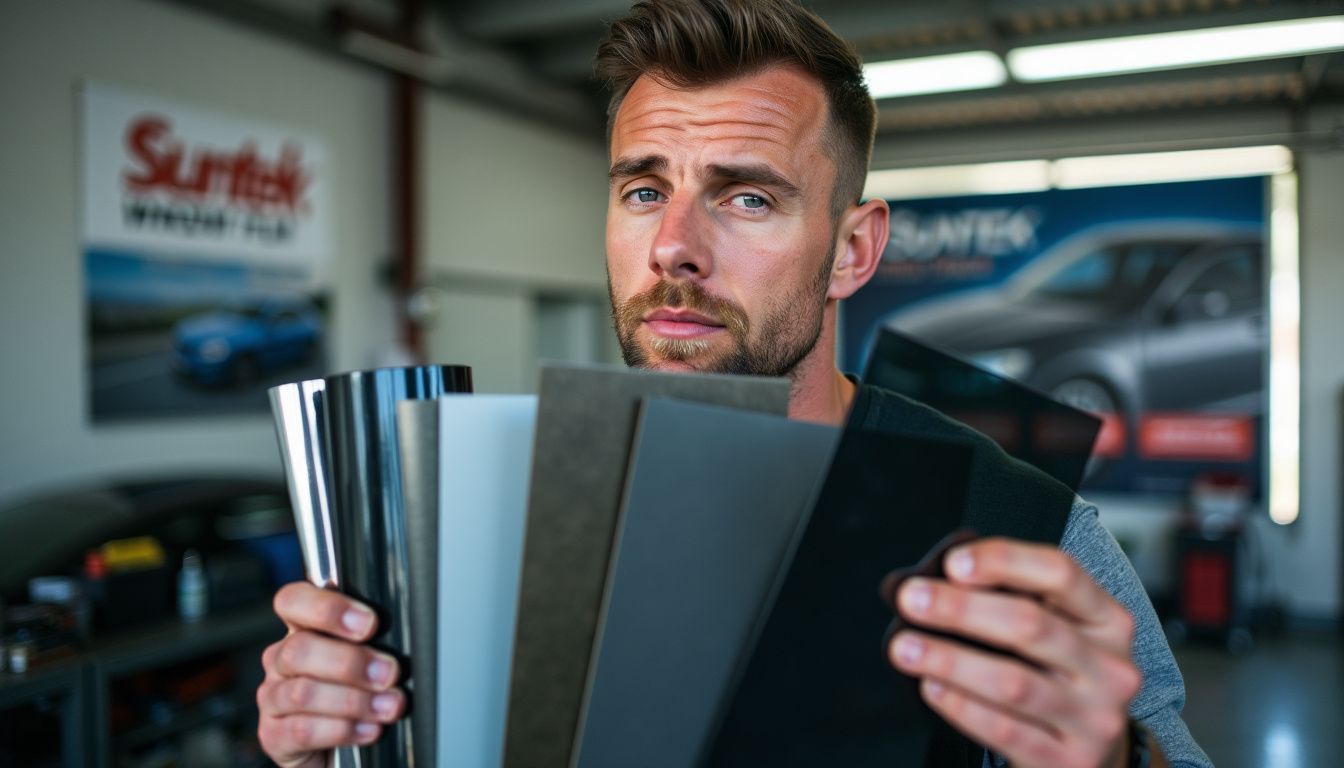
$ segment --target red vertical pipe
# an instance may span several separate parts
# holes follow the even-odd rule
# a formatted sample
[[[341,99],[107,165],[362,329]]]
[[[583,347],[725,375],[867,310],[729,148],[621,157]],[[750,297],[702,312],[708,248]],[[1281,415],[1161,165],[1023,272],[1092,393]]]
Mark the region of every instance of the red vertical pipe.
[[[395,74],[393,82],[392,106],[393,146],[393,193],[396,258],[396,284],[401,341],[408,352],[419,362],[425,362],[422,327],[409,311],[410,301],[419,283],[421,255],[419,250],[420,202],[420,114],[422,86],[416,79],[404,74]],[[415,45],[426,16],[426,0],[400,0],[398,32],[403,39]]]
[[[398,73],[393,81],[393,176],[394,234],[396,253],[396,289],[401,342],[417,360],[423,362],[425,358],[422,328],[409,312],[410,300],[417,287],[419,274],[419,171],[420,159],[419,129],[421,86],[414,78]]]

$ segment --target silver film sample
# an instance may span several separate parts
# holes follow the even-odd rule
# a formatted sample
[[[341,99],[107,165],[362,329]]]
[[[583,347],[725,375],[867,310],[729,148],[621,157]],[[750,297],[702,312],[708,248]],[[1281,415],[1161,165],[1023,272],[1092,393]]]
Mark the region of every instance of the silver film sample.
[[[338,587],[327,476],[329,465],[326,455],[325,417],[323,410],[324,379],[316,379],[277,386],[270,389],[269,394],[307,577],[318,587]]]
[[[379,615],[379,633],[370,644],[399,658],[405,672],[410,672],[411,640],[410,573],[407,554],[409,538],[422,533],[407,528],[396,428],[396,402],[471,391],[471,370],[463,366],[419,366],[355,372],[278,386],[269,391],[308,578],[316,585],[335,588],[372,606]],[[384,768],[416,765],[408,718],[386,728],[383,737],[373,746],[336,751],[333,762],[339,768]]]

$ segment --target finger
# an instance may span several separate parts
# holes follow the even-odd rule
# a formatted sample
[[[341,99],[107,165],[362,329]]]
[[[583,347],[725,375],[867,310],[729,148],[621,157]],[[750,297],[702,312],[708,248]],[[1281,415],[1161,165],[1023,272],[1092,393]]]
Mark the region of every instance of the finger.
[[[1013,765],[1063,765],[1063,742],[1040,723],[1007,713],[980,700],[960,688],[927,677],[920,684],[921,695],[928,705],[951,725],[976,742],[1005,758]]]
[[[376,615],[371,609],[359,602],[332,590],[322,589],[305,582],[296,582],[285,585],[277,593],[273,602],[275,611],[290,628],[314,630],[357,641],[367,640],[373,633],[377,623]]]
[[[1090,662],[1077,628],[1036,600],[1026,597],[969,588],[934,579],[918,578],[908,580],[898,593],[897,606],[902,616],[912,623],[928,628],[942,630],[1013,652],[1044,667],[1077,674],[1090,669]]]
[[[973,586],[1002,588],[1038,596],[1062,612],[1082,622],[1097,625],[1129,623],[1128,612],[1096,583],[1070,556],[1052,546],[1000,538],[982,540],[955,548],[949,552],[944,563],[944,569],[950,581]]]
[[[305,715],[294,715],[285,717],[262,717],[259,723],[258,736],[264,750],[277,764],[298,763],[308,757],[311,752],[327,750],[343,746],[371,744],[378,739],[382,729],[378,723]]]
[[[274,684],[263,687],[264,693],[259,694],[261,711],[271,716],[284,716],[300,714],[388,723],[397,720],[404,708],[405,696],[397,688],[375,693],[356,688],[299,677],[286,679]]]
[[[272,658],[274,674],[281,678],[303,677],[375,691],[387,689],[398,680],[399,670],[397,662],[393,657],[366,647],[304,631],[294,633],[281,641]]]
[[[275,662],[276,656],[283,644],[283,640],[268,645],[264,650],[261,659],[263,669],[265,673],[265,682],[279,677],[275,670]]]
[[[1046,675],[1020,662],[967,647],[958,643],[908,630],[899,633],[889,648],[890,661],[901,671],[912,676],[934,679],[964,690],[975,690],[977,696],[1020,716],[1050,722],[1071,718],[1076,708],[1071,705],[1072,700],[1061,687],[1059,678]]]

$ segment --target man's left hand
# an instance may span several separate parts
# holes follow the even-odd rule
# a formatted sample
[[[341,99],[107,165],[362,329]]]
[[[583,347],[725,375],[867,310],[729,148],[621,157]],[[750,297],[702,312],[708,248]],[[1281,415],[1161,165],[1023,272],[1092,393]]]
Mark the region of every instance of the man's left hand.
[[[1127,755],[1128,705],[1141,686],[1141,675],[1129,656],[1135,624],[1127,610],[1094,582],[1078,564],[1056,548],[1004,539],[984,539],[950,550],[943,563],[947,579],[912,578],[901,586],[896,605],[907,622],[978,641],[1014,653],[1018,658],[991,653],[912,629],[897,633],[888,650],[893,664],[904,673],[921,678],[921,694],[930,707],[968,736],[1018,766],[1122,766]]]

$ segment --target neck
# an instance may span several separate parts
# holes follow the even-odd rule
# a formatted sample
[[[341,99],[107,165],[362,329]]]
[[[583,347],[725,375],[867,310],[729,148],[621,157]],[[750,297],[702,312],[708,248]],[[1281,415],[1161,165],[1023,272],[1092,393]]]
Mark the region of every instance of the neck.
[[[792,391],[788,414],[791,419],[839,426],[843,424],[855,395],[856,387],[837,369],[835,361],[835,324],[836,302],[830,301],[824,311],[822,331],[814,348],[792,372]]]

